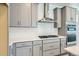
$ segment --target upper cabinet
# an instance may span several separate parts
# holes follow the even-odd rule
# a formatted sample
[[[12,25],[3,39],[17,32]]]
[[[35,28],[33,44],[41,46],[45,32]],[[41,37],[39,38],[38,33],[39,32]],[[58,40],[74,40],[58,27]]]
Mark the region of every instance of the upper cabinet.
[[[62,9],[66,9],[66,21],[69,22],[76,22],[76,8],[69,7],[65,7]]]
[[[66,22],[76,22],[76,8],[68,7],[66,6],[62,8],[55,8],[54,11],[54,19],[56,22],[55,27],[57,28],[61,28],[62,23],[63,24],[61,21],[62,19],[62,22],[64,17],[65,22],[64,20],[65,24],[64,24],[65,26]],[[64,12],[64,16],[63,14]]]
[[[19,12],[18,9],[20,7],[16,7],[19,5],[14,4],[10,4],[10,26],[19,26],[19,25],[18,12]]]
[[[32,7],[31,9],[31,4],[26,3],[28,4],[26,4],[22,3],[24,4],[19,4],[20,9],[21,8],[19,12],[20,22],[20,26],[23,27],[31,27],[32,24],[31,23],[32,19],[31,16],[32,18],[31,14],[32,12],[31,11]]]
[[[61,8],[55,8],[54,11],[54,19],[56,23],[55,22],[54,27],[61,28]]]
[[[37,27],[37,23],[38,15],[38,4],[34,3],[36,4],[32,4],[32,27]]]
[[[38,10],[37,4],[25,3],[18,3],[20,4],[15,3],[11,3],[10,6],[10,26],[17,27],[36,27],[37,19],[38,15],[37,12],[37,8]]]

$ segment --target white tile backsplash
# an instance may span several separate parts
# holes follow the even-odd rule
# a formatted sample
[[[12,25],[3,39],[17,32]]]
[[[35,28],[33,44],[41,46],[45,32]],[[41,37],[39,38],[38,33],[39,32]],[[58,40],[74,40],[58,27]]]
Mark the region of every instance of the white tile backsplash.
[[[52,35],[58,35],[58,30],[57,30],[58,29],[53,27],[54,25],[53,23],[38,23],[37,28],[16,28],[16,27],[10,27],[9,34],[13,36],[14,35],[15,37],[19,33],[20,37],[22,34],[26,33],[26,35],[25,35],[26,36],[26,35],[33,35],[33,36],[38,36],[38,35],[51,35],[52,34]],[[24,35],[23,35],[24,36]]]
[[[57,28],[54,28],[54,23],[38,23],[38,27],[40,32],[40,35],[52,35],[50,34],[54,35],[58,35],[58,31]]]

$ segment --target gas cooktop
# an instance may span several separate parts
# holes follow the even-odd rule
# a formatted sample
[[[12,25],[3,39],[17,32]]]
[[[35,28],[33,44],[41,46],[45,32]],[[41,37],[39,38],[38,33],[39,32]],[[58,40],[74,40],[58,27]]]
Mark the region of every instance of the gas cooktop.
[[[56,35],[42,35],[44,36],[39,36],[39,38],[48,38],[59,37]]]

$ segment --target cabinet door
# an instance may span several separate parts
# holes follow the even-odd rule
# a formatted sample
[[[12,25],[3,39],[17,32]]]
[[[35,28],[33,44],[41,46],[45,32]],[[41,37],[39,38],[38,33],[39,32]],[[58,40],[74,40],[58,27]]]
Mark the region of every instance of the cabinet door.
[[[18,3],[14,3],[10,4],[10,21],[11,19],[10,24],[12,26],[16,26],[27,27],[31,27],[31,4],[30,3],[24,4],[26,3],[22,3],[16,4]]]
[[[35,45],[37,46],[33,46],[33,56],[42,56],[42,45]]]
[[[37,23],[38,15],[38,4],[34,3],[36,4],[32,4],[32,27],[36,27]]]
[[[66,48],[66,39],[62,39],[61,42],[61,53],[65,53],[67,52],[63,49]]]
[[[55,23],[54,27],[60,28],[61,26],[61,9],[59,8],[55,8],[54,11],[54,18],[57,23],[57,27]]]
[[[28,46],[30,47],[26,47],[16,48],[16,56],[32,56],[32,46]]]
[[[66,7],[67,9],[66,8],[67,12],[66,13],[68,14],[66,15],[67,17],[67,21],[76,21],[76,9],[71,7]]]
[[[18,20],[19,22],[18,17],[18,7],[16,3],[15,4],[13,3],[11,4],[10,5],[10,26],[18,26],[19,24],[19,23]]]
[[[21,19],[21,26],[24,27],[31,27],[31,4],[30,3],[24,4],[26,3],[21,3],[20,7],[21,5],[21,17],[20,15]]]
[[[71,21],[71,8],[70,7],[66,7],[66,21]]]
[[[73,8],[71,10],[71,17],[72,21],[76,21],[76,10],[77,9]]]

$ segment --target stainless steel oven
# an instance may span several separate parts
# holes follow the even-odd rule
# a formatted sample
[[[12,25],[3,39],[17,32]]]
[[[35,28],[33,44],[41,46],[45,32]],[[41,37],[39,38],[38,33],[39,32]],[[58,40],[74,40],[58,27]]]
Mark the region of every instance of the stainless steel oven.
[[[70,45],[76,44],[76,24],[68,24],[67,27],[67,44]]]

